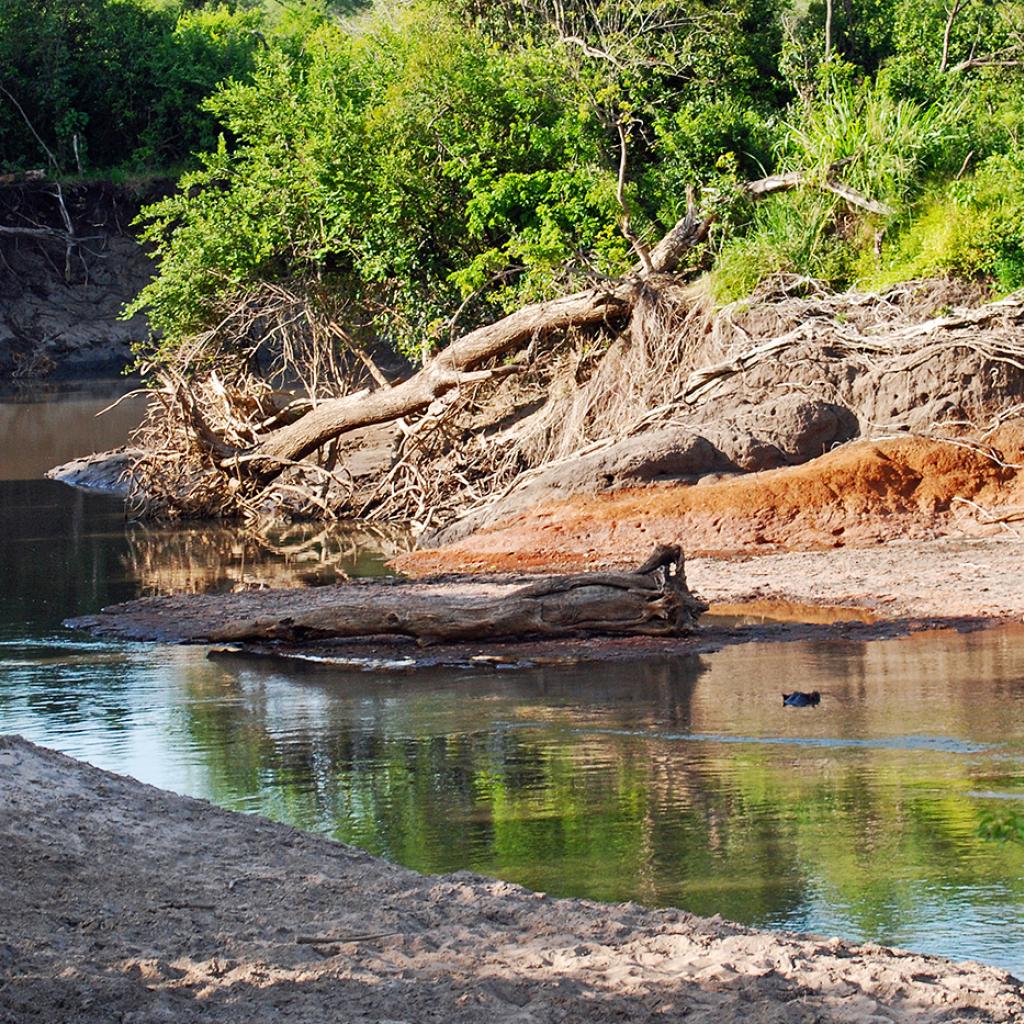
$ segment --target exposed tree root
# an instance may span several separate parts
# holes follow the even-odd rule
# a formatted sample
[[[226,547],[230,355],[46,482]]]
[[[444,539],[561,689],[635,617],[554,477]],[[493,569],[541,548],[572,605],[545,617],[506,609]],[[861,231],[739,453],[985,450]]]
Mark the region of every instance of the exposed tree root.
[[[169,507],[192,514],[243,515],[260,520],[276,513],[309,518],[348,516],[409,521],[418,529],[440,525],[491,502],[558,463],[569,463],[625,437],[673,424],[704,423],[742,398],[742,380],[771,377],[785,394],[788,362],[821,366],[818,393],[844,405],[850,396],[839,394],[843,374],[914,375],[915,369],[959,350],[993,372],[1024,376],[1024,345],[1018,339],[1024,320],[1024,299],[1019,296],[930,318],[914,307],[910,287],[881,296],[827,295],[811,282],[781,280],[746,306],[714,310],[698,287],[634,282],[630,320],[616,330],[612,321],[539,339],[511,363],[472,370],[474,356],[455,353],[443,364],[402,384],[319,403],[315,409],[301,399],[284,405],[265,383],[228,384],[212,373],[186,390],[181,381],[156,395],[162,404],[143,432],[142,447],[149,447],[142,473],[147,501],[161,494]],[[337,459],[330,437],[345,416],[353,427],[386,422],[402,415],[390,466],[358,480]],[[912,430],[954,438],[1015,408],[995,400],[992,408],[970,408],[970,417]],[[891,432],[894,424],[862,416],[861,431],[878,436]],[[512,346],[523,341],[519,328],[501,336]],[[264,477],[250,467],[259,459]]]

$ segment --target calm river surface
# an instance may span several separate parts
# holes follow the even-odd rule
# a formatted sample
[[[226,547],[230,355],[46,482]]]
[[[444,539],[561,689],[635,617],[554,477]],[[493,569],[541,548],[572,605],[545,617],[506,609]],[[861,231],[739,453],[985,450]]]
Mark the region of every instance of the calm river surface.
[[[468,868],[558,894],[675,905],[756,925],[874,940],[1024,970],[1024,845],[984,839],[978,829],[985,815],[1019,819],[1024,812],[1024,630],[929,635],[901,641],[764,644],[635,664],[480,673],[366,674],[206,658],[203,649],[94,641],[60,627],[61,619],[137,595],[176,589],[227,589],[243,579],[308,584],[383,570],[382,554],[401,541],[360,531],[298,531],[266,539],[273,550],[220,529],[147,529],[126,524],[118,502],[36,479],[43,469],[70,453],[59,448],[69,437],[100,447],[123,440],[124,420],[97,427],[91,415],[106,402],[94,394],[0,405],[0,728],[153,784],[334,836],[426,872]],[[779,691],[796,687],[824,692],[818,709],[782,710]]]

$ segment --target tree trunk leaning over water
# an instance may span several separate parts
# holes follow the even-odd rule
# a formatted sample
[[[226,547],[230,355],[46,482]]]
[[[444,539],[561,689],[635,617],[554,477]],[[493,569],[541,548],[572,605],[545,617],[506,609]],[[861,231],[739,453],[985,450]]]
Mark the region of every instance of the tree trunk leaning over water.
[[[293,643],[341,638],[396,636],[418,639],[421,643],[603,634],[657,636],[690,635],[708,605],[688,590],[682,550],[677,546],[661,546],[633,573],[585,573],[545,578],[524,586],[476,584],[456,586],[420,584],[357,585],[226,595],[177,595],[133,601],[69,623],[98,633],[139,639],[208,642],[284,641]]]
[[[424,411],[436,400],[460,385],[478,382],[516,370],[514,366],[478,371],[480,366],[528,343],[533,337],[556,330],[591,325],[627,316],[637,282],[625,281],[604,289],[593,289],[525,307],[497,322],[471,331],[435,356],[414,376],[394,387],[322,402],[291,425],[276,430],[249,452],[225,459],[225,467],[237,464],[244,474],[268,483],[292,462],[306,457],[341,434],[363,427],[388,422]]]

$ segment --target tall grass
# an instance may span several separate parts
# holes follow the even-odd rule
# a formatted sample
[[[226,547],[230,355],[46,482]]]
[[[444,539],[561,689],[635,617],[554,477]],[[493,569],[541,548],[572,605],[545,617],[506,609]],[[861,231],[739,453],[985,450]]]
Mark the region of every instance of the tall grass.
[[[878,265],[865,272],[863,282],[866,287],[880,287],[903,280],[942,274],[992,280],[997,291],[1005,293],[1024,287],[1024,157],[999,155],[984,161],[974,175],[936,185],[921,201],[913,217],[890,235]]]
[[[894,97],[887,90],[883,74],[877,81],[852,82],[840,64],[827,78],[818,97],[791,109],[776,149],[776,166],[780,171],[801,170],[809,176],[807,189],[766,200],[751,211],[746,226],[722,245],[713,277],[713,290],[721,302],[748,294],[764,277],[782,271],[815,277],[836,286],[848,285],[865,266],[865,255],[872,253],[883,218],[852,210],[845,201],[830,193],[812,189],[816,178],[820,185],[833,175],[872,199],[883,202],[893,211],[892,220],[898,223],[934,176],[946,172],[962,161],[961,101],[927,106]]]
[[[962,158],[964,100],[922,105],[911,100],[894,98],[888,91],[884,74],[874,81],[853,82],[838,76],[828,83],[819,99],[795,109],[786,121],[776,156],[782,169],[812,171],[824,177],[835,163],[848,161],[840,171],[843,181],[872,197],[898,209],[921,191],[930,175],[949,169],[955,171]]]

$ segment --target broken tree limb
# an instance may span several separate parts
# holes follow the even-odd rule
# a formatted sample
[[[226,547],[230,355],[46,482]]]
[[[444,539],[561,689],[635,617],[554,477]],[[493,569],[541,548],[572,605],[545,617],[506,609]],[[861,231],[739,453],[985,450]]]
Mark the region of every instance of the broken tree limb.
[[[59,242],[66,246],[75,246],[94,241],[102,241],[104,236],[100,235],[78,236],[74,234],[47,227],[31,227],[0,225],[0,237],[25,238],[41,241],[51,240]]]
[[[0,84],[0,91],[11,103],[16,109],[24,121],[30,132],[37,141],[58,174],[62,173],[61,167],[56,157],[52,151],[46,144],[38,132],[19,101],[7,88]]]
[[[632,209],[625,192],[628,157],[628,139],[631,120],[625,122],[621,120],[617,123],[620,146],[620,157],[616,193],[617,201],[622,210],[620,221],[620,229],[639,257],[645,274],[653,274],[654,268],[647,247],[632,228]]]
[[[67,241],[68,237],[65,232],[46,227],[29,227],[0,225],[0,237],[24,237],[38,240],[47,239],[55,239],[63,242]]]
[[[842,198],[852,205],[871,213],[882,216],[891,216],[893,212],[891,208],[877,200],[871,198],[835,178],[835,172],[851,161],[848,159],[832,164],[828,169],[823,179],[819,179],[815,174],[804,171],[793,171],[749,182],[741,186],[741,191],[754,200],[806,186],[817,184],[821,188]]]
[[[401,384],[367,394],[324,401],[294,423],[277,430],[236,460],[247,467],[247,473],[267,482],[279,474],[282,460],[300,460],[341,434],[370,425],[388,422],[426,410],[432,403],[460,385],[477,382],[503,372],[503,368],[479,371],[481,364],[501,357],[538,335],[561,329],[597,324],[628,315],[635,284],[626,280],[609,289],[591,289],[553,300],[529,305],[493,324],[476,329],[441,351],[419,372]]]
[[[879,216],[891,216],[893,212],[892,208],[881,202],[870,198],[849,186],[829,178],[824,184],[825,190],[839,196],[852,205]]]
[[[97,615],[71,620],[68,624],[106,635],[196,643],[277,641],[294,642],[378,636],[398,636],[429,642],[603,634],[658,636],[678,636],[692,633],[707,604],[688,590],[682,551],[678,546],[661,547],[636,573],[583,573],[543,579],[525,586],[512,584],[368,584],[222,595],[177,595],[139,600],[106,609]]]
[[[57,202],[64,230],[36,224],[32,226],[16,225],[0,225],[0,238],[29,239],[39,243],[56,242],[64,247],[65,255],[64,277],[67,282],[71,280],[72,259],[76,252],[81,252],[89,242],[102,242],[105,238],[104,234],[81,236],[77,234],[65,201],[63,190],[60,184],[56,182],[54,191],[50,194]]]
[[[703,242],[707,237],[714,220],[713,215],[705,215],[695,207],[692,201],[688,201],[686,213],[649,253],[650,268],[655,273],[669,273],[675,270],[685,253]],[[637,269],[646,270],[642,267]]]

